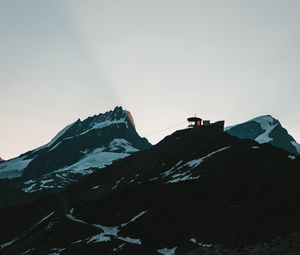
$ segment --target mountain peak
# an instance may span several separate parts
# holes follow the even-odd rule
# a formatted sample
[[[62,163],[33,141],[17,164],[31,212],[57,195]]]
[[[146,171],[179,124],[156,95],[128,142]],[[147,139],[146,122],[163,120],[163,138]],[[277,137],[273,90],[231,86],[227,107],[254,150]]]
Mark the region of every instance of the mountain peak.
[[[261,115],[263,116],[259,116],[248,121],[254,121],[262,125],[270,125],[272,126],[277,124],[280,123],[277,119],[270,115]]]
[[[89,117],[83,120],[79,119],[64,128],[47,144],[34,150],[25,153],[14,159],[2,163],[0,170],[0,179],[13,179],[19,177],[22,186],[22,190],[26,192],[35,192],[39,190],[54,188],[61,189],[67,184],[80,179],[83,176],[109,165],[114,161],[128,156],[140,150],[148,149],[151,145],[146,138],[140,137],[135,128],[134,121],[132,116],[129,111],[124,110],[121,106],[117,106],[112,110]],[[46,181],[48,185],[42,185]],[[59,177],[60,173],[64,176]],[[69,177],[71,180],[66,181]]]
[[[57,135],[50,143],[51,146],[56,143],[62,139],[67,139],[68,137],[79,136],[83,135],[92,131],[99,130],[107,127],[113,125],[124,125],[128,129],[132,126],[135,130],[133,118],[129,112],[125,110],[120,106],[116,106],[114,109],[100,114],[89,117],[83,120],[79,119],[75,122],[69,125],[60,132]]]
[[[226,132],[234,136],[238,137],[242,139],[251,139],[261,144],[264,143],[269,143],[277,147],[282,148],[288,151],[293,154],[298,155],[300,154],[300,146],[291,135],[289,135],[287,131],[281,124],[279,120],[270,115],[262,115],[240,124],[232,126],[226,128]]]

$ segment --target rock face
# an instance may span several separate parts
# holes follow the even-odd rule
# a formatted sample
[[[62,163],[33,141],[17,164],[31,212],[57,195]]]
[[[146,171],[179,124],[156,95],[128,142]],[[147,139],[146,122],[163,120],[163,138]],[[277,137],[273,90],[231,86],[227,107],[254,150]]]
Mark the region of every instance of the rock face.
[[[269,115],[261,116],[240,124],[226,128],[226,132],[234,136],[238,137],[242,139],[251,139],[256,141],[260,143],[269,143],[277,147],[282,148],[286,150],[295,155],[300,155],[300,144],[298,144],[292,136],[288,133],[286,129],[282,127],[281,123],[276,119]]]
[[[271,242],[280,236],[291,234],[300,231],[300,208],[297,201],[300,195],[300,159],[267,143],[261,144],[251,140],[244,140],[207,128],[196,128],[178,131],[151,148],[134,154],[89,175],[57,194],[38,198],[38,200],[0,209],[0,226],[1,254],[7,255],[14,254],[99,254],[221,254],[224,250],[234,251],[239,247],[254,247],[258,243]]]
[[[17,158],[4,162],[0,163],[0,190],[3,195],[0,198],[0,205],[4,203],[11,203],[24,197],[37,196],[32,193],[41,193],[49,191],[55,192],[93,172],[109,165],[114,161],[121,159],[135,152],[149,148],[151,145],[145,138],[141,138],[136,131],[131,114],[120,107],[117,107],[112,111],[90,117],[82,121],[78,120],[60,131],[55,138],[46,145],[21,155]]]

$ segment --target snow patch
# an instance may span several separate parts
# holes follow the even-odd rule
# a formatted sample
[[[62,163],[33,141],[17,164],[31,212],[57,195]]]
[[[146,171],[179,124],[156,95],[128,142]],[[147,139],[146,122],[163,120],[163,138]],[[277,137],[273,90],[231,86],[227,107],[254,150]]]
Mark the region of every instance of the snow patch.
[[[122,119],[114,120],[108,120],[102,121],[93,125],[92,127],[85,131],[79,134],[79,135],[83,135],[91,131],[91,130],[100,129],[107,127],[112,125],[125,124],[128,130],[128,124],[125,118],[120,118]]]
[[[52,151],[58,147],[61,143],[61,142],[56,143],[58,144],[54,144],[56,145],[52,147],[49,151],[49,152]]]
[[[265,116],[260,116],[252,119],[247,122],[249,122],[254,121],[261,125],[261,128],[265,130],[269,128],[268,127],[271,125],[274,125],[275,121],[275,120],[272,116],[268,115],[263,115]]]
[[[122,244],[118,246],[118,247],[113,249],[114,252],[119,251],[125,246],[125,243]]]
[[[207,243],[197,241],[195,238],[191,238],[190,241],[202,247],[210,247],[214,245],[212,244],[205,244]]]
[[[51,213],[43,218],[30,229],[30,231],[34,229],[43,222],[47,219],[51,217],[54,213],[53,211],[52,213]]]
[[[166,248],[164,248],[156,251],[159,252],[160,254],[167,255],[175,255],[175,254],[177,247],[175,247],[170,249]]]
[[[83,240],[78,240],[76,241],[71,243],[72,245],[81,243],[82,241]]]
[[[200,176],[197,176],[193,177],[190,173],[189,175],[185,175],[179,178],[176,178],[171,180],[166,183],[175,183],[183,181],[195,180],[200,178]],[[174,176],[172,177],[174,178]]]
[[[132,238],[128,237],[123,237],[118,235],[119,229],[118,227],[111,227],[105,226],[98,224],[92,224],[93,226],[98,228],[102,230],[105,233],[101,233],[105,236],[111,236],[115,238],[116,239],[121,240],[125,242],[133,244],[140,245],[142,244],[142,241],[139,239]]]
[[[119,179],[112,188],[112,190],[116,189],[120,183],[122,181],[126,178],[124,177],[123,177]]]
[[[182,181],[186,181],[198,179],[201,177],[199,176],[193,176],[191,172],[192,170],[198,166],[207,159],[218,153],[219,153],[229,148],[231,146],[229,146],[217,150],[213,152],[212,152],[205,156],[201,158],[192,160],[187,162],[183,164],[183,162],[181,161],[177,163],[177,164],[167,171],[162,174],[164,178],[168,177],[171,179],[165,183],[176,183]],[[189,168],[180,173],[178,173],[178,171],[187,167]]]
[[[147,181],[151,181],[149,182],[154,181],[159,179],[159,177],[153,177],[155,178],[151,178]],[[134,181],[134,179],[131,181],[129,182],[132,182]]]
[[[142,241],[139,239],[128,237],[123,237],[118,235],[119,231],[119,227],[110,227],[98,224],[90,224],[82,220],[77,218],[73,215],[74,211],[73,207],[67,215],[66,213],[66,217],[75,222],[92,226],[102,230],[104,232],[94,236],[87,240],[90,242],[95,242],[98,240],[99,242],[103,241],[110,241],[112,237],[116,239],[121,240],[125,242],[133,244],[140,245],[142,244]],[[146,213],[146,211],[143,211],[131,219],[126,225],[136,220]]]
[[[49,188],[48,187],[46,184],[54,181],[54,179],[49,179],[47,180],[41,180],[41,186],[45,188]]]
[[[143,242],[139,239],[136,239],[128,237],[126,237],[116,236],[115,238],[122,241],[133,244],[137,245],[141,245],[142,243]]]
[[[117,151],[121,149],[126,153],[133,153],[139,151],[139,150],[133,147],[131,143],[124,139],[114,139],[110,144],[108,148],[109,148],[109,150],[113,152],[113,151]]]
[[[66,250],[66,248],[54,248],[50,250],[50,254],[48,255],[60,255],[62,251]]]
[[[48,189],[55,188],[55,186],[53,185],[49,185],[49,184],[54,182],[54,179],[43,179],[41,180],[37,180],[35,181],[31,180],[24,182],[24,186],[25,185],[22,189],[23,191],[27,193],[31,193],[42,190],[43,189]],[[45,175],[44,177],[46,177]]]
[[[194,243],[198,243],[197,242],[195,238],[191,238],[190,241]]]
[[[60,172],[64,172],[66,171],[72,173],[82,174],[84,175],[92,173],[94,171],[90,169],[92,168],[96,168],[100,169],[112,164],[113,161],[127,157],[130,154],[124,153],[104,152],[104,148],[98,148],[86,154],[83,158],[73,165],[62,168],[55,171],[53,171],[57,173]]]
[[[295,141],[291,141],[292,144],[296,149],[298,153],[299,155],[300,153],[300,144],[299,144]]]
[[[276,126],[268,126],[265,130],[265,132],[258,136],[258,137],[254,140],[261,144],[266,143],[267,143],[273,140],[273,138],[269,137],[270,134],[273,130],[278,124],[274,125]]]
[[[14,239],[14,240],[1,244],[0,245],[0,250],[5,248],[16,242],[18,239]]]
[[[34,248],[26,250],[23,254],[22,252],[22,255],[25,255],[29,253],[30,252],[34,251],[36,248]]]
[[[21,177],[25,168],[27,167],[32,160],[33,159],[24,160],[25,157],[20,157],[22,158],[17,158],[7,161],[1,162],[0,165],[0,179],[12,179],[17,177]]]
[[[115,124],[125,124],[128,129],[128,124],[125,118],[120,118],[122,119],[116,120],[109,121],[109,120],[99,123],[95,124],[92,128],[93,129],[101,129],[108,126]]]
[[[129,224],[135,221],[139,218],[142,217],[146,212],[147,214],[147,209],[146,211],[142,211],[142,212],[132,218],[129,222],[121,224],[121,227],[124,227]]]
[[[254,140],[261,144],[266,143],[267,143],[273,140],[273,138],[269,137],[270,134],[273,130],[275,128],[278,126],[278,122],[272,117],[268,115],[264,116],[261,116],[253,119],[247,122],[249,122],[254,121],[260,125],[260,127],[265,131]]]
[[[164,177],[170,176],[174,171],[175,170],[177,170],[179,166],[183,163],[183,161],[179,161],[177,164],[167,171],[162,174]]]
[[[87,244],[90,243],[106,242],[112,241],[111,240],[111,238],[104,233],[103,233],[93,236],[87,240]]]
[[[32,184],[29,186],[21,189],[23,190],[23,191],[27,193],[30,193],[41,190],[39,189],[33,189],[38,185],[35,183],[33,184]]]
[[[47,230],[51,229],[55,224],[55,222],[51,222],[47,225],[46,230]]]
[[[35,183],[37,181],[33,180],[29,180],[25,182],[23,183],[27,185]]]
[[[91,224],[95,227],[100,229],[105,233],[103,234],[108,235],[117,236],[117,235],[119,231],[118,227],[111,227],[105,226],[98,224]]]
[[[74,211],[73,207],[67,215],[66,213],[66,217],[75,222],[82,223],[80,224],[85,224],[87,225],[88,223],[80,219],[77,219],[77,218],[73,216]]]
[[[193,169],[194,168],[198,167],[199,165],[207,159],[218,153],[223,151],[229,148],[231,146],[226,146],[228,147],[225,147],[210,153],[207,155],[203,157],[198,159],[192,160],[179,167],[179,169],[183,168],[183,167],[187,166]]]

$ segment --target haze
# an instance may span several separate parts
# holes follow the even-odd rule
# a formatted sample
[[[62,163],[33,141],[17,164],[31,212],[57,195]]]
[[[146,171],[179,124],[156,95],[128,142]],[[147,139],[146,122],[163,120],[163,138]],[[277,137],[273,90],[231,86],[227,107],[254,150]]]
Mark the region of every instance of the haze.
[[[0,156],[7,159],[15,156],[46,143],[62,128],[77,119],[100,113],[121,105],[132,113],[139,133],[155,143],[177,128],[184,128],[186,118],[194,114],[213,121],[225,118],[227,125],[243,122],[259,115],[270,114],[279,119],[294,137],[300,141],[300,85],[299,67],[300,63],[300,2],[296,0],[176,0],[103,0],[1,0],[0,5],[0,68],[1,72],[0,79]],[[155,132],[182,123],[164,132]]]

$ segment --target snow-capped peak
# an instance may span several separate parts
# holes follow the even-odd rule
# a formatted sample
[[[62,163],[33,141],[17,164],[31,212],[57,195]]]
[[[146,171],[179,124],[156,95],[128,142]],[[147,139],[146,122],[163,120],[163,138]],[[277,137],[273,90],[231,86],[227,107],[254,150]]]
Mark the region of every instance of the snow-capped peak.
[[[117,106],[114,110],[99,114],[92,117],[90,117],[82,121],[80,119],[74,123],[74,124],[65,134],[70,136],[86,134],[92,130],[97,129],[101,129],[108,126],[115,124],[119,124],[125,125],[128,130],[130,123],[134,128],[134,124],[133,119],[130,113],[122,108],[121,106]]]
[[[60,169],[69,170],[70,168],[75,169],[99,168],[111,164],[114,160],[122,158],[136,152],[150,147],[151,145],[147,140],[140,137],[136,131],[134,124],[133,118],[129,112],[120,107],[115,107],[114,110],[89,117],[83,120],[78,119],[77,121],[67,126],[63,129],[47,144],[36,149],[23,154],[16,158],[5,162],[1,162],[0,171],[0,179],[9,179],[24,176],[37,179]],[[44,158],[48,159],[47,166],[43,164]],[[57,162],[56,159],[58,156],[64,158]],[[47,181],[50,179],[49,174]]]
[[[236,125],[228,127],[224,130],[228,133],[234,136],[238,137],[242,139],[251,139],[256,141],[261,144],[264,143],[269,143],[277,147],[282,148],[286,150],[295,155],[300,155],[300,146],[295,140],[281,124],[279,121],[270,115],[264,115],[252,119],[243,123]]]
[[[47,144],[34,150],[33,153],[46,147],[50,148],[57,145],[60,141],[68,139],[74,136],[78,136],[83,135],[91,131],[91,130],[100,129],[107,127],[114,124],[125,125],[129,129],[129,122],[134,128],[134,122],[132,117],[129,111],[123,110],[122,106],[118,106],[113,110],[109,111],[95,115],[84,120],[79,119],[75,122],[67,126],[63,129]]]
[[[274,126],[278,124],[279,122],[278,120],[274,118],[270,115],[262,115],[264,116],[260,116],[248,121],[249,122],[254,121],[260,124],[262,129],[266,130],[267,129],[271,126]]]
[[[259,135],[254,138],[254,140],[261,144],[270,142],[274,139],[269,136],[270,134],[278,124],[280,124],[278,120],[274,118],[270,115],[264,115],[257,117],[245,122],[241,124],[230,126],[225,128],[225,131],[231,133],[231,131],[237,128],[241,125],[246,125],[254,122],[258,124],[262,130]]]

